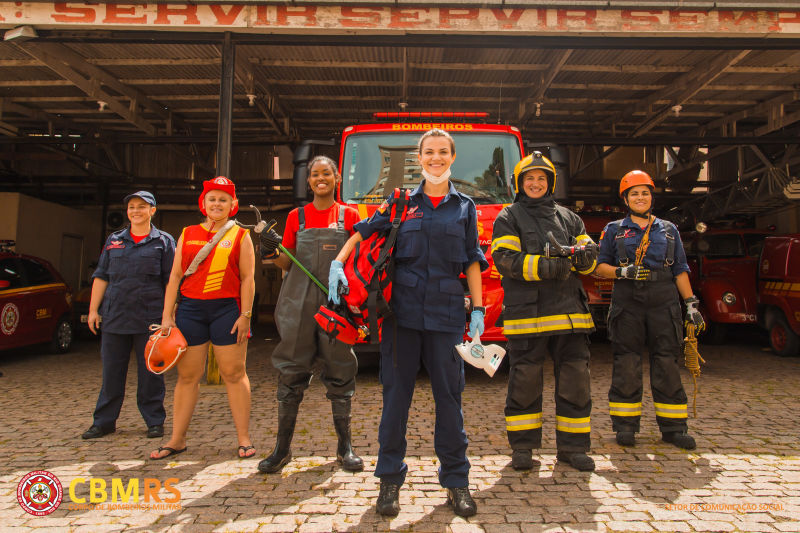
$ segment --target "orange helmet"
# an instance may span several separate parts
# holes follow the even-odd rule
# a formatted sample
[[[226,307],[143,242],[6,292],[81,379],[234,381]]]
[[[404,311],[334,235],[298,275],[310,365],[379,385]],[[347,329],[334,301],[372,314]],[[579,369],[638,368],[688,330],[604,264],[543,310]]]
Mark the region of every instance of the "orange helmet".
[[[651,188],[651,191],[655,189],[654,183],[651,177],[646,172],[639,170],[632,170],[623,176],[620,182],[619,191],[620,198],[624,198],[624,193],[630,188],[641,185],[645,185]]]
[[[149,371],[155,374],[162,374],[174,366],[180,359],[183,354],[187,349],[187,343],[183,335],[177,327],[171,327],[165,328],[155,324],[149,327],[154,332],[150,337],[146,345],[144,354],[146,366]]]
[[[212,190],[219,190],[228,194],[233,198],[233,202],[229,216],[232,217],[238,213],[239,205],[235,189],[235,184],[230,180],[222,175],[217,177],[203,182],[203,190],[198,200],[199,207],[201,212],[204,216],[207,215],[204,205],[204,199],[206,194]]]

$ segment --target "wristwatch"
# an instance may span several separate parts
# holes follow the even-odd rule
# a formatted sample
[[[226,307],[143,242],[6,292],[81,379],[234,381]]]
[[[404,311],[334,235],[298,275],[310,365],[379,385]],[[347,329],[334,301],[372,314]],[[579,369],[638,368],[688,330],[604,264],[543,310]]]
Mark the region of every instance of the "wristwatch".
[[[246,318],[250,319],[252,316],[252,310],[250,311],[242,312],[240,316],[246,317]]]

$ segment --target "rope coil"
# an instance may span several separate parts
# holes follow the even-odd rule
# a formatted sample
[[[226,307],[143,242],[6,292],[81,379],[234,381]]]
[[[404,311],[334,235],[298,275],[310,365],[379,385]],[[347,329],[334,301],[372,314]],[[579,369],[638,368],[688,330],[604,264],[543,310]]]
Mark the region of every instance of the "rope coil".
[[[697,418],[696,403],[698,389],[697,378],[701,375],[700,363],[705,363],[697,348],[698,344],[696,336],[696,326],[692,323],[688,321],[685,325],[686,333],[684,340],[684,348],[685,366],[691,373],[694,385],[694,389],[692,405],[693,411],[693,417]]]

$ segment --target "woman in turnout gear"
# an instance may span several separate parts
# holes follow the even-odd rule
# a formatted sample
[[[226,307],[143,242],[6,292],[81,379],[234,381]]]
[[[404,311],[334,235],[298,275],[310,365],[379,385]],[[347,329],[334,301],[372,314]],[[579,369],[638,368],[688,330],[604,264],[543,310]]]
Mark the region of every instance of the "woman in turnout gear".
[[[580,218],[574,212],[554,202],[556,171],[552,163],[538,151],[521,159],[514,169],[515,202],[502,210],[494,224],[491,252],[496,266],[501,275],[504,292],[503,324],[510,364],[508,390],[505,410],[507,434],[512,451],[512,468],[519,470],[533,469],[532,449],[541,447],[542,425],[543,365],[547,352],[553,360],[555,380],[557,460],[582,471],[594,471],[594,461],[586,454],[590,449],[590,416],[591,408],[588,336],[595,329],[578,273],[587,274],[595,269],[597,249],[592,245],[569,257],[548,257],[545,251],[549,232],[561,244],[593,244]]]
[[[161,323],[163,327],[179,327],[189,346],[177,365],[177,379],[174,390],[172,435],[168,442],[150,454],[150,459],[160,460],[185,451],[187,431],[199,396],[199,383],[205,371],[209,344],[213,347],[220,374],[225,384],[238,442],[237,456],[242,459],[252,457],[256,452],[249,435],[251,399],[249,379],[246,372],[246,356],[255,287],[254,247],[247,230],[236,224],[226,226],[230,218],[238,212],[238,205],[234,183],[225,177],[221,176],[203,182],[203,190],[198,200],[199,207],[206,220],[201,224],[185,227],[178,241],[175,257],[165,295]],[[207,243],[213,241],[217,232],[224,229],[225,233],[205,259],[200,262],[195,272],[185,277],[184,273]]]
[[[278,424],[277,441],[272,454],[258,464],[259,471],[267,473],[279,472],[291,459],[290,443],[293,437],[299,406],[312,377],[312,365],[321,361],[320,379],[327,389],[327,397],[331,402],[334,427],[338,438],[337,459],[347,471],[362,471],[364,462],[352,450],[350,429],[351,413],[351,399],[354,394],[358,367],[356,358],[350,346],[339,341],[331,343],[326,335],[317,325],[313,317],[327,297],[311,279],[277,249],[279,238],[262,240],[262,254],[288,273],[282,283],[275,314],[276,323],[281,340],[272,353],[272,363],[279,372],[277,393],[278,409]],[[307,181],[313,193],[313,202],[289,212],[282,245],[317,278],[327,275],[331,262],[353,232],[353,225],[359,221],[358,211],[336,202],[335,195],[341,177],[334,162],[329,157],[319,156],[310,161]]]
[[[677,358],[681,351],[683,333],[679,295],[687,306],[685,321],[693,323],[700,331],[704,326],[703,318],[697,309],[699,302],[692,292],[688,275],[689,269],[679,233],[675,225],[652,215],[654,182],[646,172],[635,170],[628,173],[620,180],[619,194],[630,211],[625,218],[607,224],[601,236],[596,275],[615,280],[608,320],[608,333],[614,354],[612,384],[609,391],[610,413],[618,445],[635,446],[635,434],[640,430],[642,392],[642,352],[646,346],[649,352],[650,380],[657,421],[663,440],[683,449],[693,449],[697,446],[687,427],[687,398],[681,381]]]
[[[395,516],[399,513],[399,491],[406,477],[407,467],[405,462],[407,422],[418,370],[423,364],[429,373],[436,408],[433,446],[440,461],[439,484],[447,490],[447,501],[457,515],[467,517],[477,513],[477,507],[470,494],[468,477],[470,465],[466,455],[468,442],[464,428],[461,398],[464,387],[464,364],[453,348],[463,341],[465,325],[464,290],[458,276],[465,274],[474,307],[471,313],[470,336],[483,332],[482,286],[480,272],[488,266],[478,240],[476,206],[469,197],[457,191],[450,179],[450,167],[456,156],[453,138],[443,130],[431,129],[421,137],[418,146],[418,157],[424,179],[410,194],[406,219],[399,226],[395,250],[395,267],[391,303],[394,318],[383,320],[381,332],[380,381],[383,387],[383,407],[379,431],[379,450],[375,475],[381,479],[376,509],[380,515]],[[352,236],[331,266],[329,281],[331,294],[336,294],[339,283],[347,285],[342,263],[356,244],[374,233],[392,227],[388,200],[371,218],[356,225],[357,233]]]

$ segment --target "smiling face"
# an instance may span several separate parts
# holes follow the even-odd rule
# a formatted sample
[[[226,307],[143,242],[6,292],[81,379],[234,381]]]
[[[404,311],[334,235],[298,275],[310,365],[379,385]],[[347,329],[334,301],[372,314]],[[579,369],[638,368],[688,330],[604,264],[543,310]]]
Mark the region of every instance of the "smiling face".
[[[541,198],[547,194],[548,188],[548,181],[546,172],[540,169],[526,171],[522,178],[522,186],[523,190],[528,197],[536,199]]]
[[[639,185],[633,187],[627,191],[625,203],[634,214],[646,215],[652,204],[652,194],[650,188],[646,185]]]
[[[229,215],[233,206],[233,197],[228,193],[218,190],[211,190],[206,193],[204,197],[204,206],[209,220],[218,221],[228,218]]]
[[[451,165],[455,159],[455,155],[452,150],[450,138],[440,136],[429,136],[423,141],[418,158],[423,169],[433,176],[441,176]]]
[[[128,201],[127,208],[127,216],[132,225],[136,226],[145,224],[149,224],[152,217],[156,213],[156,208],[138,197],[133,197]]]
[[[336,187],[340,179],[339,175],[329,162],[321,160],[314,163],[309,171],[308,180],[309,185],[314,195],[318,197],[326,197],[335,195]]]

